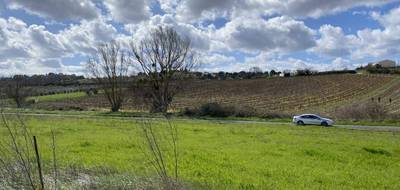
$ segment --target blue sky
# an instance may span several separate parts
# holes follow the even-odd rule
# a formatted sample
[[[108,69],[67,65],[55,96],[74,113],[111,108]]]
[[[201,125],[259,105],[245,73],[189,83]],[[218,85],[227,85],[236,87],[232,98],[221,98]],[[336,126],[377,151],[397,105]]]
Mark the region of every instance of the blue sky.
[[[174,27],[180,34],[190,37],[200,58],[201,65],[199,69],[205,71],[241,71],[256,66],[264,70],[292,70],[307,68],[318,70],[349,69],[384,59],[400,60],[400,2],[396,0],[339,0],[335,1],[325,0],[283,1],[265,0],[202,0],[58,0],[0,0],[0,44],[0,70],[2,75],[9,75],[17,73],[34,74],[52,72],[59,72],[85,74],[85,62],[94,52],[99,43],[116,40],[122,44],[135,43],[146,37],[153,28],[162,25]]]

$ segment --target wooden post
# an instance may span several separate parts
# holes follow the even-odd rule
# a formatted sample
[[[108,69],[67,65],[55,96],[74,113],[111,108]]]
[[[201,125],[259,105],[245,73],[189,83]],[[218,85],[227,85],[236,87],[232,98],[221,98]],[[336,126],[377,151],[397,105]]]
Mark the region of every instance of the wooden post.
[[[38,167],[39,177],[40,178],[41,190],[44,190],[44,183],[43,179],[42,170],[41,166],[39,153],[37,143],[36,136],[33,136],[34,141],[34,145],[36,156],[37,163]]]

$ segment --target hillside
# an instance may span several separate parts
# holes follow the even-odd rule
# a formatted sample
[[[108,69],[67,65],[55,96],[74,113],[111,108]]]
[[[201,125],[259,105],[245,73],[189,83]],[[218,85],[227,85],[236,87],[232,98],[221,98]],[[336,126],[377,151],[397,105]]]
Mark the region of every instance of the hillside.
[[[278,113],[296,113],[307,112],[328,113],[332,112],[335,108],[351,102],[367,101],[371,97],[375,97],[376,101],[380,96],[382,102],[391,97],[393,99],[392,104],[387,106],[391,108],[396,108],[400,100],[399,95],[395,96],[396,88],[400,87],[400,83],[395,77],[372,75],[328,75],[324,76],[297,77],[285,78],[280,78],[249,80],[227,81],[211,81],[198,83],[191,88],[193,89],[177,99],[176,104],[178,108],[186,107],[192,105],[197,105],[207,102],[216,102],[225,104],[255,107],[259,111]],[[388,91],[386,94],[379,94]]]
[[[373,97],[376,102],[380,97],[380,103],[384,105],[390,112],[400,112],[400,81],[397,77],[385,75],[356,75],[346,74],[344,75],[330,75],[301,77],[279,78],[256,79],[246,80],[204,80],[192,82],[189,86],[186,86],[184,92],[178,95],[175,99],[172,108],[175,110],[179,110],[185,107],[195,107],[207,102],[216,102],[227,105],[246,106],[252,107],[261,112],[276,113],[286,113],[291,114],[305,112],[311,112],[327,114],[331,113],[335,108],[351,103],[371,101]],[[107,103],[101,94],[89,97],[88,96],[76,98],[38,103],[33,107],[51,109],[90,109],[107,108]],[[134,95],[130,94],[124,108],[130,110],[146,110],[147,106],[142,100]]]

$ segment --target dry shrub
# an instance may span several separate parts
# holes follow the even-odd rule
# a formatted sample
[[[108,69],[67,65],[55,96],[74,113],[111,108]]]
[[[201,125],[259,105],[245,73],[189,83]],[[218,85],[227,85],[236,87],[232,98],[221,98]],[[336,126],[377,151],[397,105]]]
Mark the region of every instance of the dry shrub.
[[[220,117],[227,117],[235,115],[235,110],[236,110],[234,106],[228,106],[222,105],[218,103],[212,102],[214,103],[206,103],[201,105],[201,106],[194,108],[183,108],[185,109],[181,112],[183,115],[190,116],[201,116]],[[244,113],[244,109],[243,111],[242,109],[240,114],[243,115]]]
[[[198,116],[221,117],[230,117],[228,116],[237,117],[257,117],[269,119],[276,118],[290,118],[290,115],[273,113],[271,112],[261,112],[252,107],[248,106],[225,105],[213,102],[214,103],[206,103],[196,108],[187,108],[189,107],[184,108],[181,112],[182,115],[189,116]]]
[[[142,190],[146,189],[159,190],[179,190],[188,189],[188,185],[185,184],[178,179],[178,169],[179,165],[178,158],[178,145],[177,128],[171,121],[167,120],[166,124],[158,127],[154,126],[150,121],[143,123],[142,128],[146,147],[143,147],[146,153],[146,157],[153,165],[158,175],[153,177],[142,177],[127,173],[118,173],[118,171],[104,167],[100,167],[88,170],[72,164],[65,168],[59,169],[56,158],[56,142],[55,133],[51,130],[52,145],[51,143],[52,161],[46,160],[41,160],[35,154],[34,144],[32,139],[33,135],[28,126],[26,126],[22,118],[18,116],[8,118],[4,115],[0,113],[0,154],[0,189],[25,189],[38,190],[49,189],[53,190],[62,189],[125,189]],[[43,176],[43,185],[41,185],[40,176]],[[38,160],[41,161],[41,167],[38,167]],[[44,171],[40,168],[46,168]]]
[[[292,114],[282,113],[266,112],[260,113],[260,111],[258,117],[260,117],[266,119],[278,119],[291,118],[292,116]]]
[[[375,102],[368,102],[370,103],[358,104],[353,104],[346,106],[344,106],[336,110],[335,115],[338,119],[342,119],[359,120],[381,121],[388,118],[389,116],[387,112],[382,105]]]
[[[38,149],[35,155],[36,138],[32,134],[29,128],[25,124],[21,117],[18,115],[12,120],[7,119],[1,112],[1,125],[0,131],[5,134],[0,140],[0,184],[6,188],[19,189],[30,189],[34,190],[39,189],[44,189],[45,184],[43,183],[42,167]],[[52,180],[48,183],[56,185],[57,181],[56,177],[57,169],[58,168],[54,167],[53,171]],[[55,157],[55,139],[54,134],[52,131],[53,139],[53,157],[54,165],[56,167]]]
[[[167,190],[182,190],[188,188],[179,180],[180,156],[180,152],[178,144],[178,127],[166,115],[165,122],[155,123],[150,120],[144,120],[139,123],[141,127],[140,136],[145,137],[139,141],[141,149],[149,163],[151,167],[156,173],[159,180],[161,186],[156,189]]]

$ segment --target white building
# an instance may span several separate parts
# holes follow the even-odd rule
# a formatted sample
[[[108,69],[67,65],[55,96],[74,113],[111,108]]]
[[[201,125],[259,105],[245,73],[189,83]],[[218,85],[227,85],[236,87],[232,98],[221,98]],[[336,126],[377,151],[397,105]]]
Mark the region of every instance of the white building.
[[[380,61],[374,64],[375,65],[380,65],[382,67],[387,68],[396,67],[396,62],[391,60],[382,60],[384,61]]]

